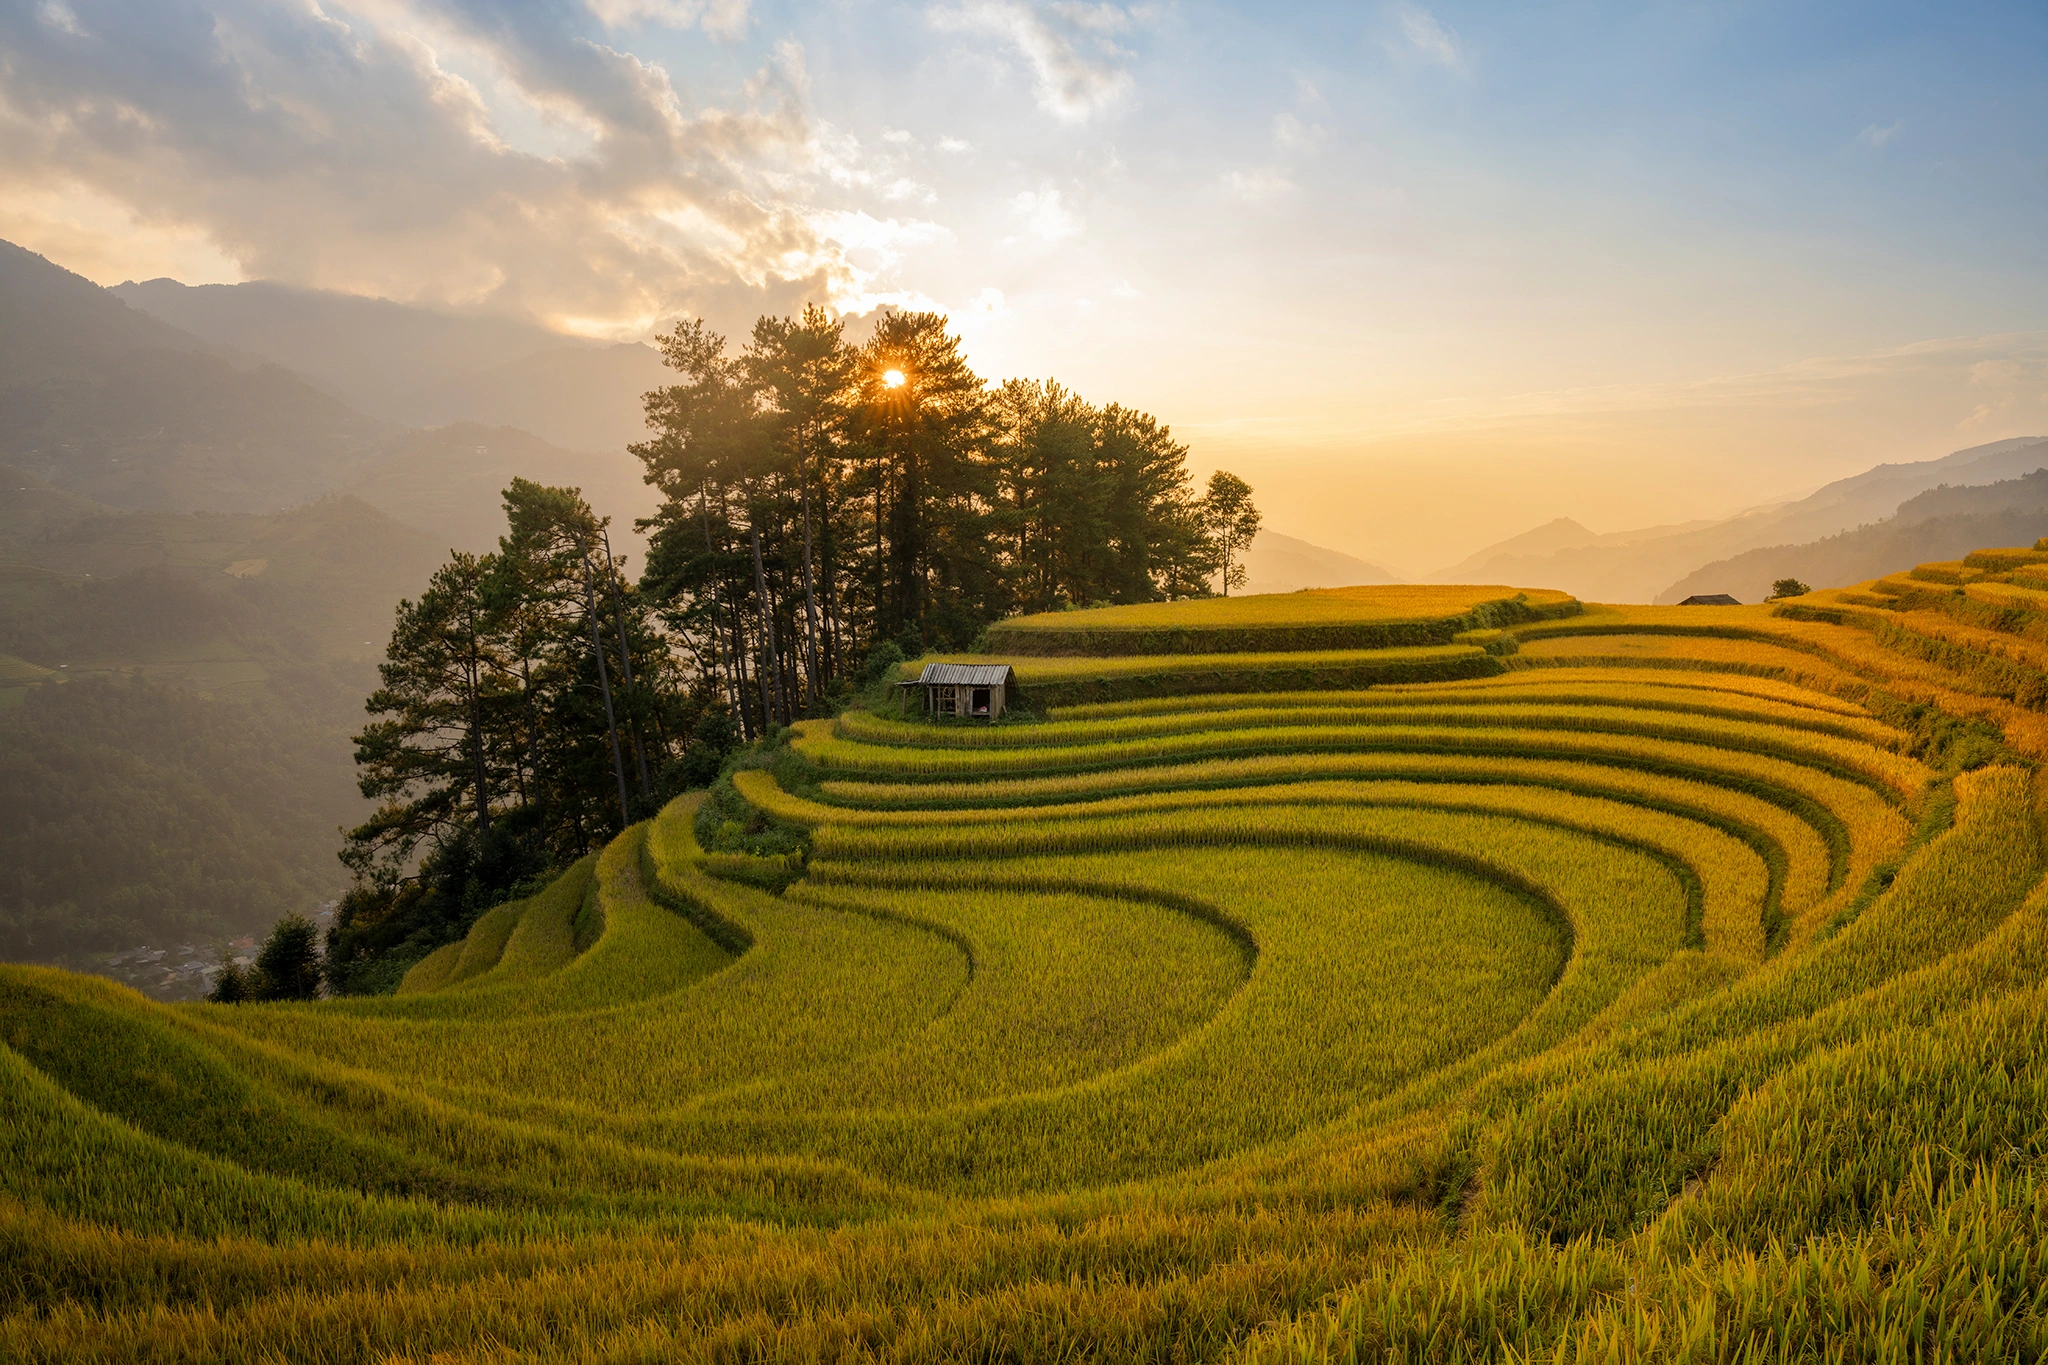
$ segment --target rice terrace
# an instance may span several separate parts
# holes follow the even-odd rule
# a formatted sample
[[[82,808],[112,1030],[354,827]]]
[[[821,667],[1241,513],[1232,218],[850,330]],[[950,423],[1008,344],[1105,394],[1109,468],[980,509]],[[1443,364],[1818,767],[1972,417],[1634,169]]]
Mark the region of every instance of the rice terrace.
[[[0,28],[0,1365],[2045,1365],[2048,1344],[2048,3],[1488,3],[1460,0],[11,0]]]
[[[2048,921],[2038,762],[2048,754],[2048,593],[2029,584],[2048,551],[2023,548],[1758,607],[1624,608],[1517,590],[1355,589],[1022,618],[993,632],[1039,718],[995,725],[903,718],[886,679],[835,719],[802,721],[525,900],[501,906],[409,972],[396,995],[302,1003],[161,1006],[93,977],[0,968],[7,1360],[2038,1360],[2048,1348],[2048,1053],[2042,1028]],[[768,851],[706,853],[736,827]]]

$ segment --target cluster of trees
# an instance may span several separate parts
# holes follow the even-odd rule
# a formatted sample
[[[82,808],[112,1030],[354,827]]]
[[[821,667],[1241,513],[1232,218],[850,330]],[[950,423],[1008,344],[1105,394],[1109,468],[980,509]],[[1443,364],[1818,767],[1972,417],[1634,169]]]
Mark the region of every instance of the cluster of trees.
[[[795,318],[763,317],[738,351],[699,321],[681,323],[661,341],[665,361],[681,378],[645,398],[650,438],[632,448],[663,495],[642,584],[700,677],[709,679],[748,735],[820,710],[885,642],[913,657],[929,645],[968,646],[986,624],[1017,612],[1204,596],[1219,573],[1225,591],[1244,582],[1241,554],[1259,527],[1248,486],[1220,473],[1204,497],[1191,486],[1184,448],[1150,415],[1114,404],[1095,407],[1055,382],[1014,380],[992,388],[971,370],[939,314],[889,313],[864,345],[849,344],[838,321],[814,307]]]
[[[323,976],[323,967],[315,924],[294,912],[277,921],[253,963],[246,970],[231,959],[224,963],[207,998],[217,1003],[238,1003],[250,1000],[311,1000],[319,997]]]
[[[892,313],[857,347],[822,309],[761,321],[738,353],[698,321],[679,324],[661,344],[680,381],[645,395],[649,440],[632,447],[663,496],[640,581],[626,580],[600,519],[576,492],[516,480],[504,496],[509,528],[495,553],[450,558],[418,600],[402,602],[356,754],[362,792],[381,804],[348,838],[342,861],[357,875],[328,935],[325,978],[337,992],[388,989],[411,961],[462,935],[485,908],[523,892],[684,788],[708,785],[735,744],[828,706],[889,659],[971,642],[989,622],[1019,611],[1197,596],[1243,584],[1243,553],[1260,526],[1247,485],[1219,472],[1202,495],[1191,486],[1184,449],[1152,416],[1116,405],[1095,407],[1052,381],[985,385],[937,314]]]
[[[361,792],[379,803],[372,817],[348,833],[341,860],[357,877],[329,932],[325,971],[337,991],[383,989],[411,960],[464,934],[477,915],[603,842],[679,790],[711,780],[732,743],[729,718],[674,650],[648,600],[611,553],[607,525],[576,492],[516,479],[503,495],[509,530],[493,554],[454,554],[417,599],[400,602],[377,689],[365,704],[374,719],[355,739]]]

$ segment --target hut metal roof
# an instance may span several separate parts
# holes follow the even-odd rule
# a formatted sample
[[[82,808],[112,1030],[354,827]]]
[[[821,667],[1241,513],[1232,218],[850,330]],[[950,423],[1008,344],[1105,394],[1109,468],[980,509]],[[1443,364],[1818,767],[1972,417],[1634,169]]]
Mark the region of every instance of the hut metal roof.
[[[918,678],[899,684],[903,686],[928,685],[961,685],[974,687],[1005,686],[1013,685],[1013,669],[1008,664],[978,665],[934,663],[926,665]]]
[[[1725,593],[1712,593],[1689,596],[1678,605],[1741,605],[1737,598]]]

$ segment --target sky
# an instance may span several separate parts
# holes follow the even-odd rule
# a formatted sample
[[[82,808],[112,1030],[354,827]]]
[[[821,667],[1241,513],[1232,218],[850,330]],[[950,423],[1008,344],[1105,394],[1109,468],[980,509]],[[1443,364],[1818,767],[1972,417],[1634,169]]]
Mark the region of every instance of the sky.
[[[1054,376],[1091,399],[1151,410],[1188,444],[1193,469],[1230,468],[1251,482],[1270,527],[1419,573],[1560,515],[1602,532],[1726,515],[1854,472],[2048,428],[2048,5],[2029,3],[1260,4],[639,0],[0,0],[0,234],[104,284],[167,275],[193,283],[267,279],[528,319],[584,335],[641,340],[686,315],[741,333],[756,315],[822,302],[857,318],[885,305],[945,311],[983,376]]]

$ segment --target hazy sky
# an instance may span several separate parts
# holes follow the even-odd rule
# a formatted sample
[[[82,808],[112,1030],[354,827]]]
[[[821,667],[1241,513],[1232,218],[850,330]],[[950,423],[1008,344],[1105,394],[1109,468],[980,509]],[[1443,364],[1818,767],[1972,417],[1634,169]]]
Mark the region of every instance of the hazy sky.
[[[272,279],[535,317],[580,332],[636,338],[688,311],[730,326],[816,298],[855,312],[888,302],[948,311],[984,375],[1055,375],[1088,396],[1152,409],[1193,447],[1195,464],[1244,474],[1275,528],[1420,571],[1559,514],[1604,531],[1723,513],[1869,466],[2048,428],[2048,12],[2042,4],[1049,4],[1007,0],[807,4],[705,0],[0,0],[0,234],[95,278]]]

